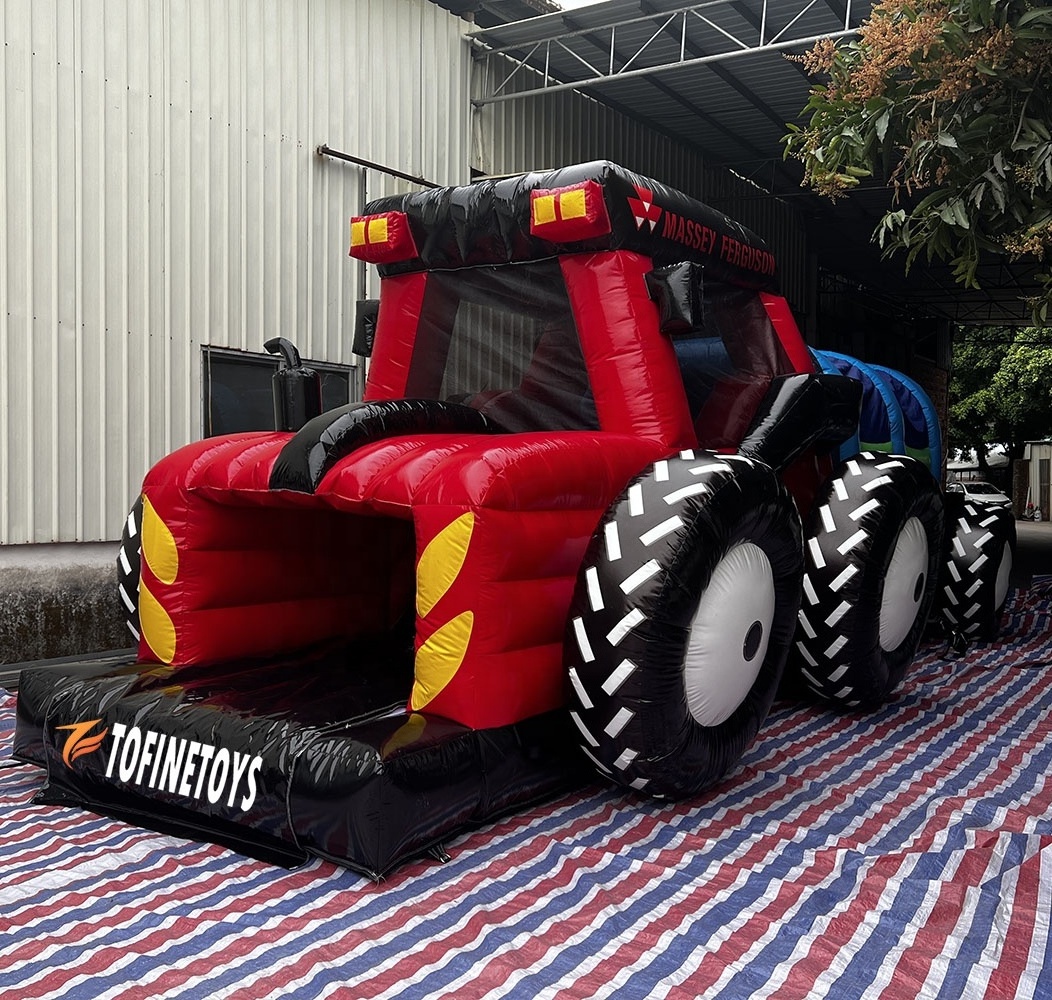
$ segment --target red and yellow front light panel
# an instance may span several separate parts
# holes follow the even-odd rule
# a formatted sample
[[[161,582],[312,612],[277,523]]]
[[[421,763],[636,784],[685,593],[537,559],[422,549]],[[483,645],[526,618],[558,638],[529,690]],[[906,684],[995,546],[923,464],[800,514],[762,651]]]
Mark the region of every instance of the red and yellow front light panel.
[[[586,240],[611,233],[611,225],[604,198],[602,186],[594,180],[575,185],[554,189],[535,189],[530,194],[531,202],[530,225],[531,235],[548,241],[562,243]]]
[[[402,212],[388,212],[374,215],[352,217],[350,225],[350,256],[375,264],[391,263],[414,259],[419,255],[409,224],[407,215]]]

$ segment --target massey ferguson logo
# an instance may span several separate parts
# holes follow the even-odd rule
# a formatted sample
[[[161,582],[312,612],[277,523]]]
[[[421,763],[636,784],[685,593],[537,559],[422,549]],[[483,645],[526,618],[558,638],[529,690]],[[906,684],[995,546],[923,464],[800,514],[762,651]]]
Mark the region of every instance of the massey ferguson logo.
[[[210,744],[114,722],[112,726],[112,738],[104,775],[122,782],[200,801],[204,796],[212,804],[223,802],[232,809],[236,804],[241,811],[249,810],[257,797],[257,778],[264,762],[260,755],[253,756]],[[98,750],[111,730],[106,728],[96,734],[91,732],[102,720],[94,720],[56,727],[69,732],[61,756],[69,768],[77,758]]]
[[[89,735],[92,729],[99,724],[102,720],[97,719],[89,721],[56,727],[60,730],[69,731],[62,753],[62,758],[67,767],[72,768],[73,762],[80,757],[98,750],[109,731],[108,727],[93,735]]]
[[[651,233],[699,252],[719,259],[733,266],[765,276],[774,275],[776,269],[774,256],[769,252],[745,243],[700,222],[680,215],[655,203],[653,191],[634,184],[637,197],[628,196],[627,200],[638,229],[648,228]]]
[[[653,232],[662,214],[662,208],[654,203],[654,197],[653,192],[638,185],[634,185],[637,197],[628,197],[627,201],[633,214],[638,229],[642,229],[645,222]]]

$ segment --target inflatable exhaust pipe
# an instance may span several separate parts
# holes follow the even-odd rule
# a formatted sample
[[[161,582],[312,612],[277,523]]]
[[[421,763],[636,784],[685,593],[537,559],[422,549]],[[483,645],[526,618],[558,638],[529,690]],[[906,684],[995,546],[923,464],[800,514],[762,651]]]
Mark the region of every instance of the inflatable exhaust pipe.
[[[281,431],[296,431],[322,412],[321,378],[317,371],[303,366],[297,349],[292,342],[282,336],[266,341],[264,348],[268,353],[280,355],[281,361],[272,381],[275,429]]]

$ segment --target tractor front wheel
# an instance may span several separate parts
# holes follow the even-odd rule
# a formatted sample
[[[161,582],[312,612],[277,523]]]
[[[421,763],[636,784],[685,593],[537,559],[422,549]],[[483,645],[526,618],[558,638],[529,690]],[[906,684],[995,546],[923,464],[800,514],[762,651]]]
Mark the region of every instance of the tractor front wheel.
[[[601,774],[613,781],[655,797],[680,797],[696,793],[725,776],[757,734],[778,689],[799,602],[802,560],[799,517],[792,499],[767,465],[735,456],[689,452],[660,462],[636,479],[610,508],[593,537],[577,580],[564,648],[572,719],[581,738],[581,747]]]
[[[123,529],[117,561],[118,593],[120,612],[126,625],[136,641],[140,640],[139,601],[139,588],[141,568],[141,531],[143,511],[143,499],[140,494],[128,515]]]

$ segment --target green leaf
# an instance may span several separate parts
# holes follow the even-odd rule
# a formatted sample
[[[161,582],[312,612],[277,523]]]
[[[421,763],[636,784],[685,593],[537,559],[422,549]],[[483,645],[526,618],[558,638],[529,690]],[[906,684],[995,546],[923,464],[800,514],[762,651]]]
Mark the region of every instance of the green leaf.
[[[949,196],[948,192],[940,189],[933,192],[921,200],[914,209],[914,214],[920,214],[931,209],[936,205],[946,200]]]
[[[888,128],[890,121],[890,111],[886,110],[876,119],[875,128],[877,138],[879,142],[883,142],[887,134]]]
[[[1035,133],[1047,142],[1052,139],[1052,135],[1043,122],[1038,119],[1028,117],[1025,121],[1030,130]]]
[[[1042,23],[1052,27],[1052,7],[1044,6],[1030,11],[1021,15],[1016,23],[1018,27],[1023,27],[1033,23]]]
[[[999,211],[1004,212],[1006,205],[1006,201],[1003,181],[998,177],[992,177],[991,180],[990,190]]]

